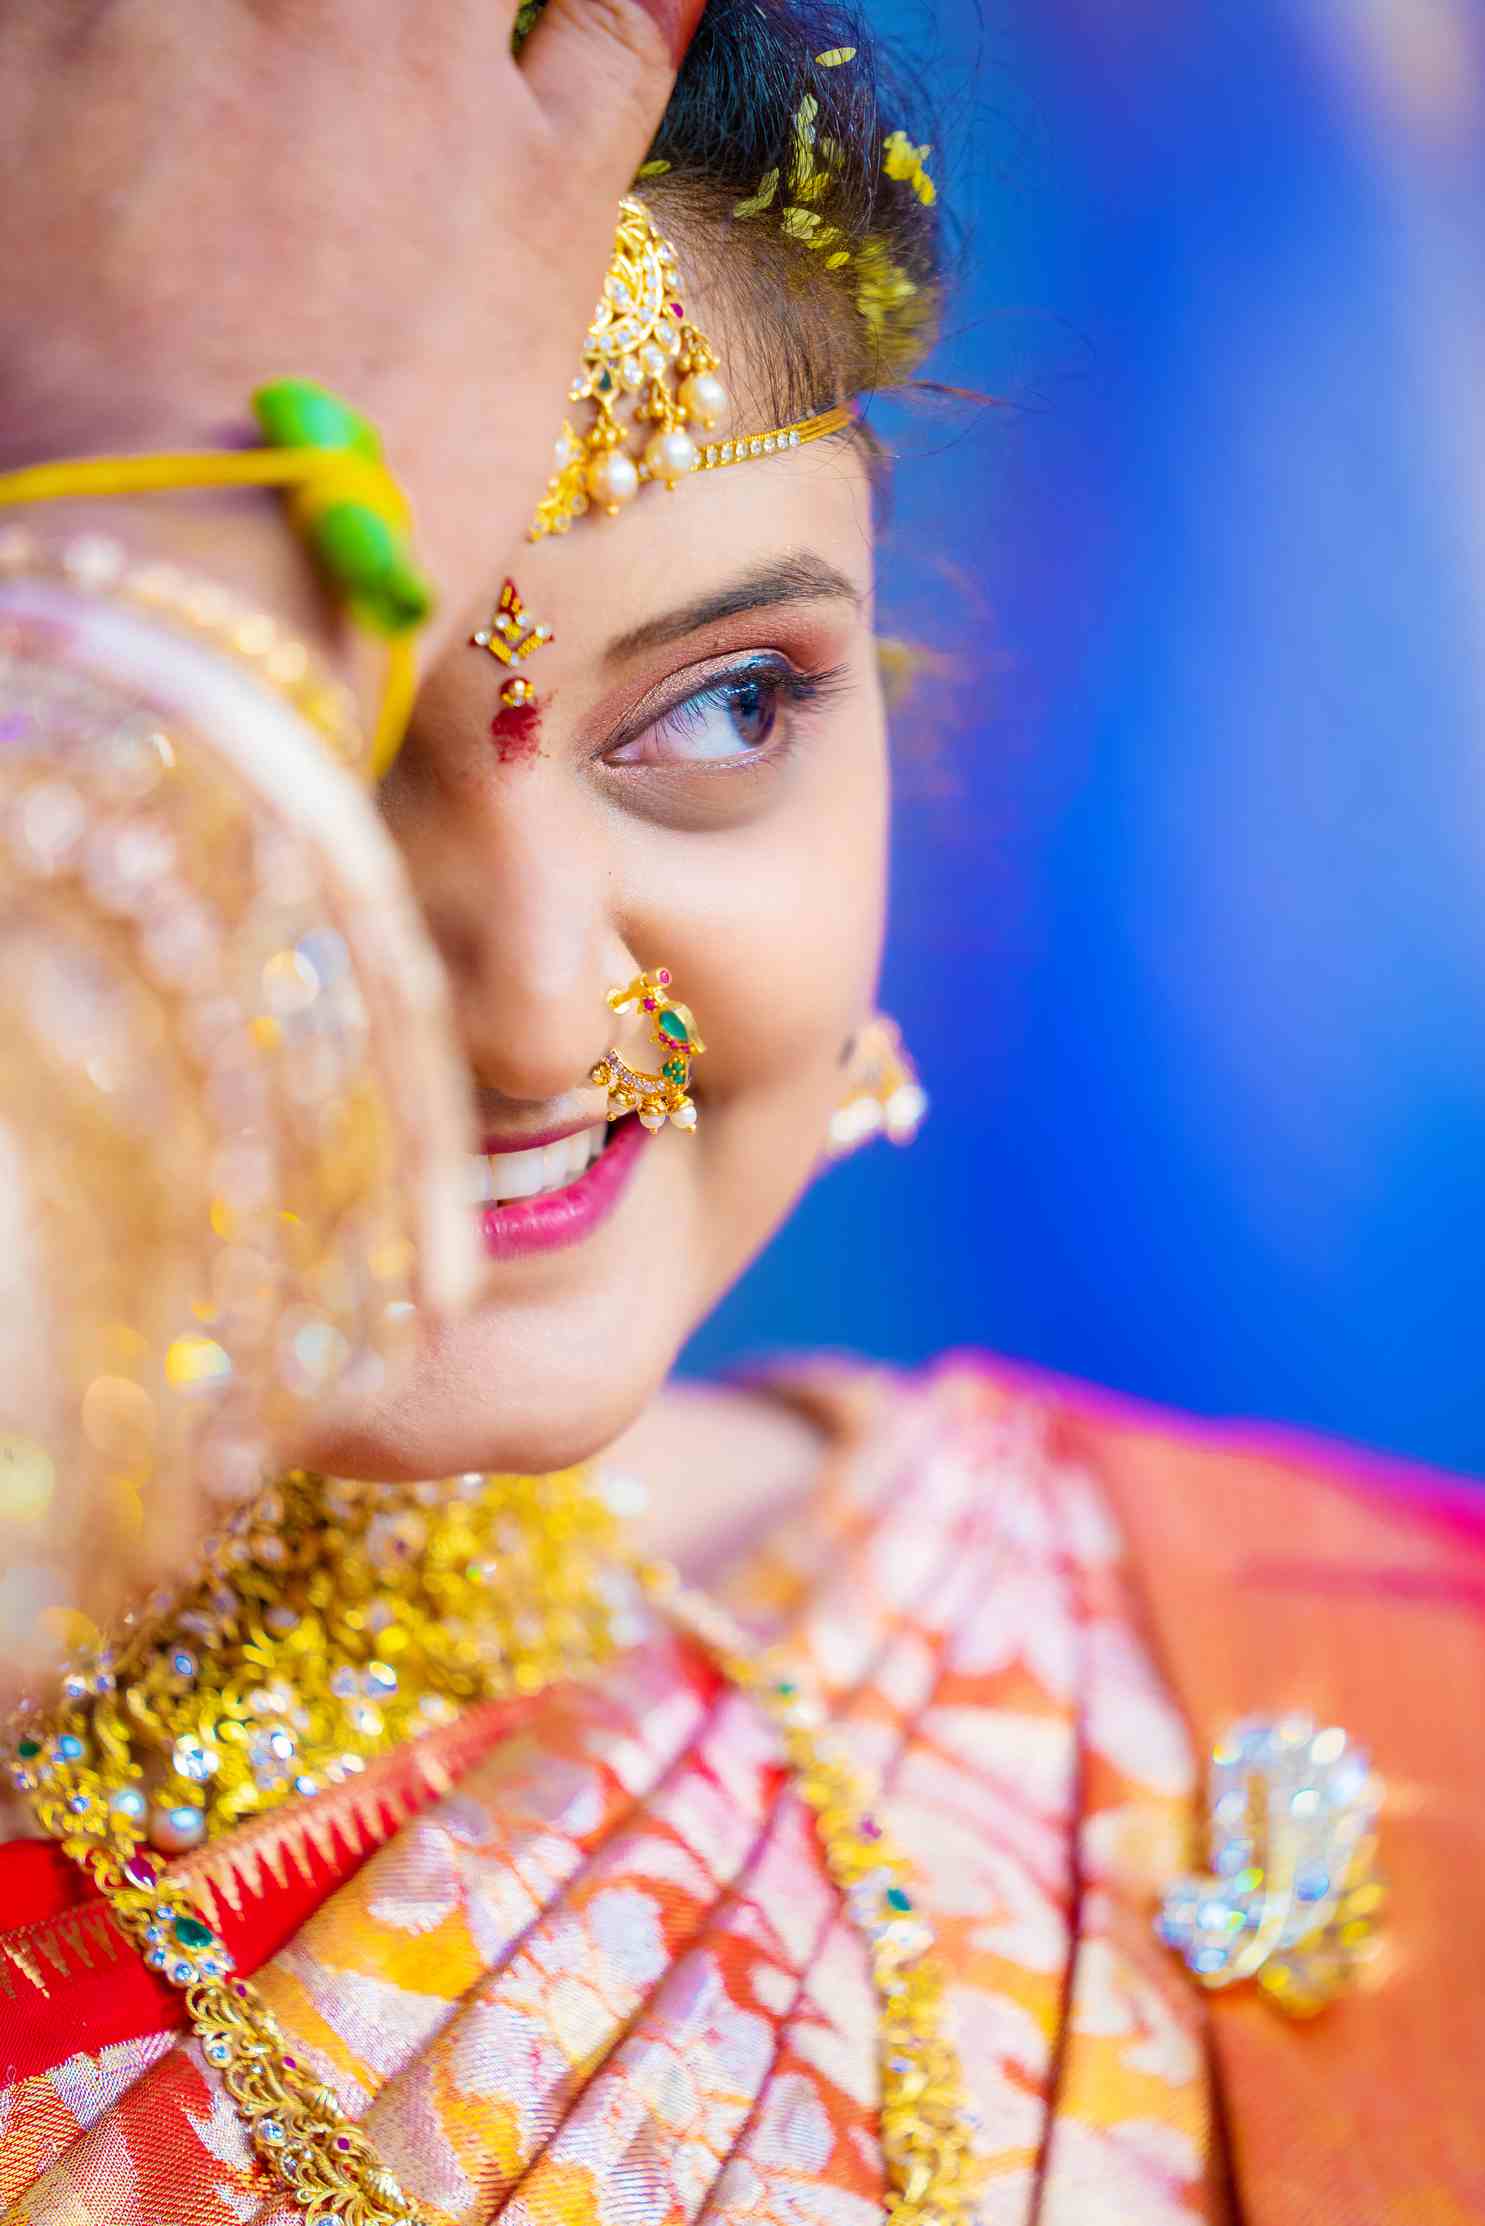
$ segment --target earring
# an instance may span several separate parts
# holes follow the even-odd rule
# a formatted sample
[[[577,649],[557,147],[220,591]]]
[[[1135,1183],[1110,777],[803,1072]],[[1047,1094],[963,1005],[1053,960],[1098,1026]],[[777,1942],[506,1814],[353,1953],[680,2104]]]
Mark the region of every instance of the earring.
[[[927,1113],[929,1102],[895,1023],[883,1015],[874,1015],[860,1031],[853,1046],[852,1066],[855,1079],[850,1093],[833,1112],[827,1133],[826,1156],[833,1161],[844,1158],[879,1135],[902,1147],[913,1142]]]
[[[695,1129],[698,1111],[688,1094],[690,1060],[705,1051],[689,1008],[670,997],[671,973],[662,967],[653,973],[641,973],[626,988],[609,991],[606,1004],[619,1016],[642,1010],[649,1020],[654,1040],[668,1055],[658,1075],[632,1068],[611,1048],[591,1072],[591,1079],[609,1090],[607,1119],[611,1122],[634,1110],[646,1129],[658,1132],[668,1119],[680,1129]]]

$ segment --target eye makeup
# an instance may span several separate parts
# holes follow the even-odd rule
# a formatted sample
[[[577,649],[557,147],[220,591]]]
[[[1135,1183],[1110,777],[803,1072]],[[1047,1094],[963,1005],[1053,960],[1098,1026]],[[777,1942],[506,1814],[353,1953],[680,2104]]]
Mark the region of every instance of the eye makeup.
[[[602,753],[604,765],[618,769],[661,768],[673,775],[702,774],[775,759],[793,746],[799,721],[837,697],[850,683],[850,669],[846,664],[815,672],[802,670],[780,652],[749,655],[697,681],[693,673],[655,692],[627,722],[627,730]]]

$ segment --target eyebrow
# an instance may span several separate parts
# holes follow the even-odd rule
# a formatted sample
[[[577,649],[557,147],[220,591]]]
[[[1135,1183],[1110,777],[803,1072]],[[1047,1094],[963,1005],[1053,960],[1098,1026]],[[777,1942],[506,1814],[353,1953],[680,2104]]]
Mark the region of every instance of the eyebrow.
[[[753,570],[711,592],[614,638],[603,653],[606,662],[617,662],[672,643],[722,621],[761,609],[802,601],[843,600],[859,606],[862,597],[852,581],[818,555],[807,551],[793,554]]]

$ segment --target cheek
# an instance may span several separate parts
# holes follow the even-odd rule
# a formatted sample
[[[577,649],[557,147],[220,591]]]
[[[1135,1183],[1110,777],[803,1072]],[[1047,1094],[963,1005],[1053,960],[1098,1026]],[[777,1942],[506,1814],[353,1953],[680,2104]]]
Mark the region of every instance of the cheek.
[[[853,758],[853,769],[803,808],[749,832],[744,854],[715,876],[707,924],[689,939],[696,956],[695,1008],[709,1050],[696,1069],[697,1098],[712,1121],[711,1147],[701,1158],[719,1282],[735,1271],[789,1209],[819,1163],[828,1122],[844,1088],[842,1048],[871,1006],[879,962],[884,912],[886,781],[881,750],[874,746]]]

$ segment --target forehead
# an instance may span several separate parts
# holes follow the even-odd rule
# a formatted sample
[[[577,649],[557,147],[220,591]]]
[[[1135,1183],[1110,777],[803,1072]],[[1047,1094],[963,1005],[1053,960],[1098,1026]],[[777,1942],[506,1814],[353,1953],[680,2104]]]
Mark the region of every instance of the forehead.
[[[641,631],[660,615],[704,598],[745,577],[794,566],[803,579],[812,565],[845,578],[864,613],[869,612],[873,583],[872,484],[868,458],[856,437],[843,435],[720,470],[695,473],[672,491],[650,484],[614,519],[593,513],[576,521],[569,532],[522,549],[514,571],[528,609],[555,628],[557,647],[595,649]],[[729,423],[724,439],[750,429]]]
[[[591,510],[566,532],[521,549],[516,574],[528,606],[561,633],[555,647],[588,651],[638,633],[661,615],[707,599],[731,583],[794,563],[813,563],[848,580],[863,614],[869,613],[872,596],[874,465],[865,441],[854,431],[697,473],[670,490],[648,482],[615,518]],[[779,391],[787,383],[772,375],[769,351],[789,342],[777,325],[778,302],[758,296],[756,268],[722,251],[695,252],[703,244],[686,227],[674,227],[680,271],[675,290],[690,320],[709,338],[720,360],[717,374],[730,399],[724,423],[694,439],[707,445],[764,437],[780,430]],[[646,433],[621,406],[629,453],[636,456]],[[582,435],[591,424],[591,404],[570,407],[570,423]]]

